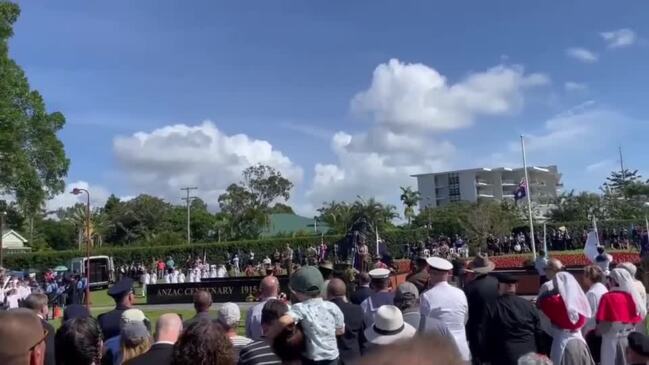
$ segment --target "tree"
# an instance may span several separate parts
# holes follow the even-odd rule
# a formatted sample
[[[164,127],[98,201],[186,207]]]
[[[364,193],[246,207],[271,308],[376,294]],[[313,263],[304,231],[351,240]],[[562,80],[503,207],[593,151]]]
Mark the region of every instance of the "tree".
[[[346,202],[340,202],[332,201],[330,202],[325,202],[322,207],[318,209],[319,214],[319,220],[325,222],[329,228],[331,233],[344,234],[348,231],[351,225],[351,208]]]
[[[600,195],[593,193],[583,192],[576,194],[574,190],[560,195],[554,205],[554,208],[549,211],[548,217],[551,222],[560,223],[582,221],[587,221],[591,220],[593,215],[599,219],[607,218],[607,212],[605,202]]]
[[[290,191],[293,187],[292,182],[282,176],[280,172],[269,166],[261,164],[249,167],[243,171],[243,185],[252,196],[255,204],[255,208],[267,209],[272,203],[281,198],[286,201],[290,196]]]
[[[332,233],[344,234],[351,230],[357,230],[367,234],[372,233],[377,229],[382,230],[393,226],[392,220],[398,217],[395,206],[391,205],[385,205],[371,198],[367,201],[360,197],[352,204],[333,201],[324,204],[318,211],[320,213],[319,220],[323,221],[329,226]]]
[[[408,226],[411,226],[412,219],[415,215],[415,211],[414,208],[418,203],[421,199],[420,193],[417,191],[412,191],[411,187],[403,188],[405,187],[400,187],[402,193],[400,197],[401,200],[404,205],[404,216],[408,221]]]
[[[40,210],[45,199],[63,191],[64,187],[64,178],[67,174],[69,161],[66,157],[63,145],[56,133],[61,130],[65,122],[64,116],[59,112],[48,113],[41,95],[36,90],[31,90],[27,79],[22,69],[8,56],[8,40],[13,34],[13,26],[21,11],[16,4],[0,1],[0,172],[0,193],[7,193],[15,195],[18,204],[27,217],[33,218]]]
[[[291,206],[284,204],[280,203],[276,203],[270,208],[269,209],[269,214],[295,214]]]
[[[638,172],[638,170],[633,170],[625,169],[618,171],[612,171],[610,175],[606,178],[606,182],[603,184],[602,189],[606,194],[611,194],[626,197],[626,190],[628,186],[641,181],[642,177]]]
[[[260,165],[250,167],[243,171],[243,182],[228,186],[225,193],[220,195],[218,200],[221,211],[229,216],[229,234],[232,239],[244,239],[257,238],[261,233],[264,226],[268,224],[268,216],[272,202],[276,204],[278,199],[288,200],[290,196],[290,189],[294,186],[289,180],[283,177],[280,172],[269,166]]]
[[[0,200],[0,213],[5,212],[6,214],[4,222],[5,224],[4,229],[10,229],[19,230],[24,226],[25,220],[16,204],[12,202],[13,203],[8,203],[4,200]]]

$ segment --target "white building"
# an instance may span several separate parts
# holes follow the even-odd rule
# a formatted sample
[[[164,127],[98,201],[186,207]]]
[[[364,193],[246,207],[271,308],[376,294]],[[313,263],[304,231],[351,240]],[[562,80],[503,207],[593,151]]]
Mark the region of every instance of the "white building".
[[[524,177],[524,168],[476,168],[472,169],[444,172],[412,175],[417,178],[418,190],[421,194],[420,209],[442,206],[451,202],[462,201],[476,202],[480,199],[494,199],[498,200],[509,199],[513,201],[515,192]],[[556,198],[561,187],[561,177],[556,166],[549,166],[543,167],[529,166],[528,170],[532,200],[537,202],[546,198]]]
[[[31,247],[25,245],[28,241],[14,230],[6,230],[2,232],[2,247],[3,251],[8,252],[23,252],[31,250]]]

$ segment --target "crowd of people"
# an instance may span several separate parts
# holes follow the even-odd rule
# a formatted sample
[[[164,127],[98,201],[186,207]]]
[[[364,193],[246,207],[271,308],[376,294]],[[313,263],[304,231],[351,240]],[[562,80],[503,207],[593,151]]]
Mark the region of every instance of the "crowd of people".
[[[116,308],[93,319],[86,307],[74,303],[65,308],[59,329],[55,331],[48,322],[49,296],[34,290],[23,299],[20,306],[0,313],[0,363],[11,365],[55,365],[238,364],[242,365],[303,364],[517,364],[608,365],[649,363],[649,340],[645,318],[647,313],[646,290],[636,277],[637,269],[632,263],[614,263],[602,248],[599,256],[606,258],[584,268],[581,283],[555,257],[543,261],[539,294],[532,300],[517,295],[517,278],[509,274],[495,271],[495,265],[486,254],[479,254],[466,265],[466,284],[453,278],[454,265],[443,257],[419,256],[412,272],[398,285],[389,268],[377,267],[357,273],[354,283],[327,265],[302,265],[290,274],[288,295],[281,293],[279,279],[270,271],[260,280],[258,301],[242,316],[241,308],[235,303],[212,304],[212,295],[202,289],[193,293],[195,316],[184,319],[172,312],[162,315],[154,325],[135,304],[134,280],[126,276],[107,291],[115,299]]]
[[[553,251],[560,251],[582,249],[586,243],[589,229],[572,230],[563,226],[557,228],[551,227],[546,230],[545,241],[542,232],[535,232],[535,244],[540,248],[544,243],[547,249]],[[630,227],[608,228],[599,229],[599,240],[602,246],[614,249],[640,249],[649,245],[647,233],[646,229],[635,225]],[[500,236],[494,235],[489,235],[486,240],[486,244],[487,252],[493,256],[511,254],[527,253],[531,252],[531,237],[527,231],[520,231],[507,235]]]
[[[13,273],[9,273],[5,270],[0,270],[0,309],[9,309],[18,308],[23,301],[32,293],[42,293],[48,297],[48,302],[51,308],[57,307],[61,308],[67,305],[83,303],[85,299],[86,279],[75,273],[59,273],[49,270],[42,274],[42,280],[38,281],[35,273],[27,275]]]

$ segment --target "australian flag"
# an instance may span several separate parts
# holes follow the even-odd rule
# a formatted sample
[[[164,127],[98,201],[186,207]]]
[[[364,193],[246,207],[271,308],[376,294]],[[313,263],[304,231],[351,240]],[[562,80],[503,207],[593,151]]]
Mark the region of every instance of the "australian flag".
[[[526,197],[527,193],[527,185],[525,179],[522,179],[514,193],[514,198],[515,202],[517,202],[522,199]]]

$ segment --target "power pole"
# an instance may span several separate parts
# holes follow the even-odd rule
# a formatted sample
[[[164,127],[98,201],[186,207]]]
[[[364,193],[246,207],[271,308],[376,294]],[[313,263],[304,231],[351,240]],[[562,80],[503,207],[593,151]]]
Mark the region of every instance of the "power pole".
[[[185,191],[186,191],[186,198],[181,199],[186,201],[187,213],[187,243],[190,244],[191,242],[191,231],[190,224],[191,220],[190,206],[191,200],[196,197],[190,196],[190,191],[192,190],[196,190],[199,188],[195,187],[186,187],[179,189]]]

